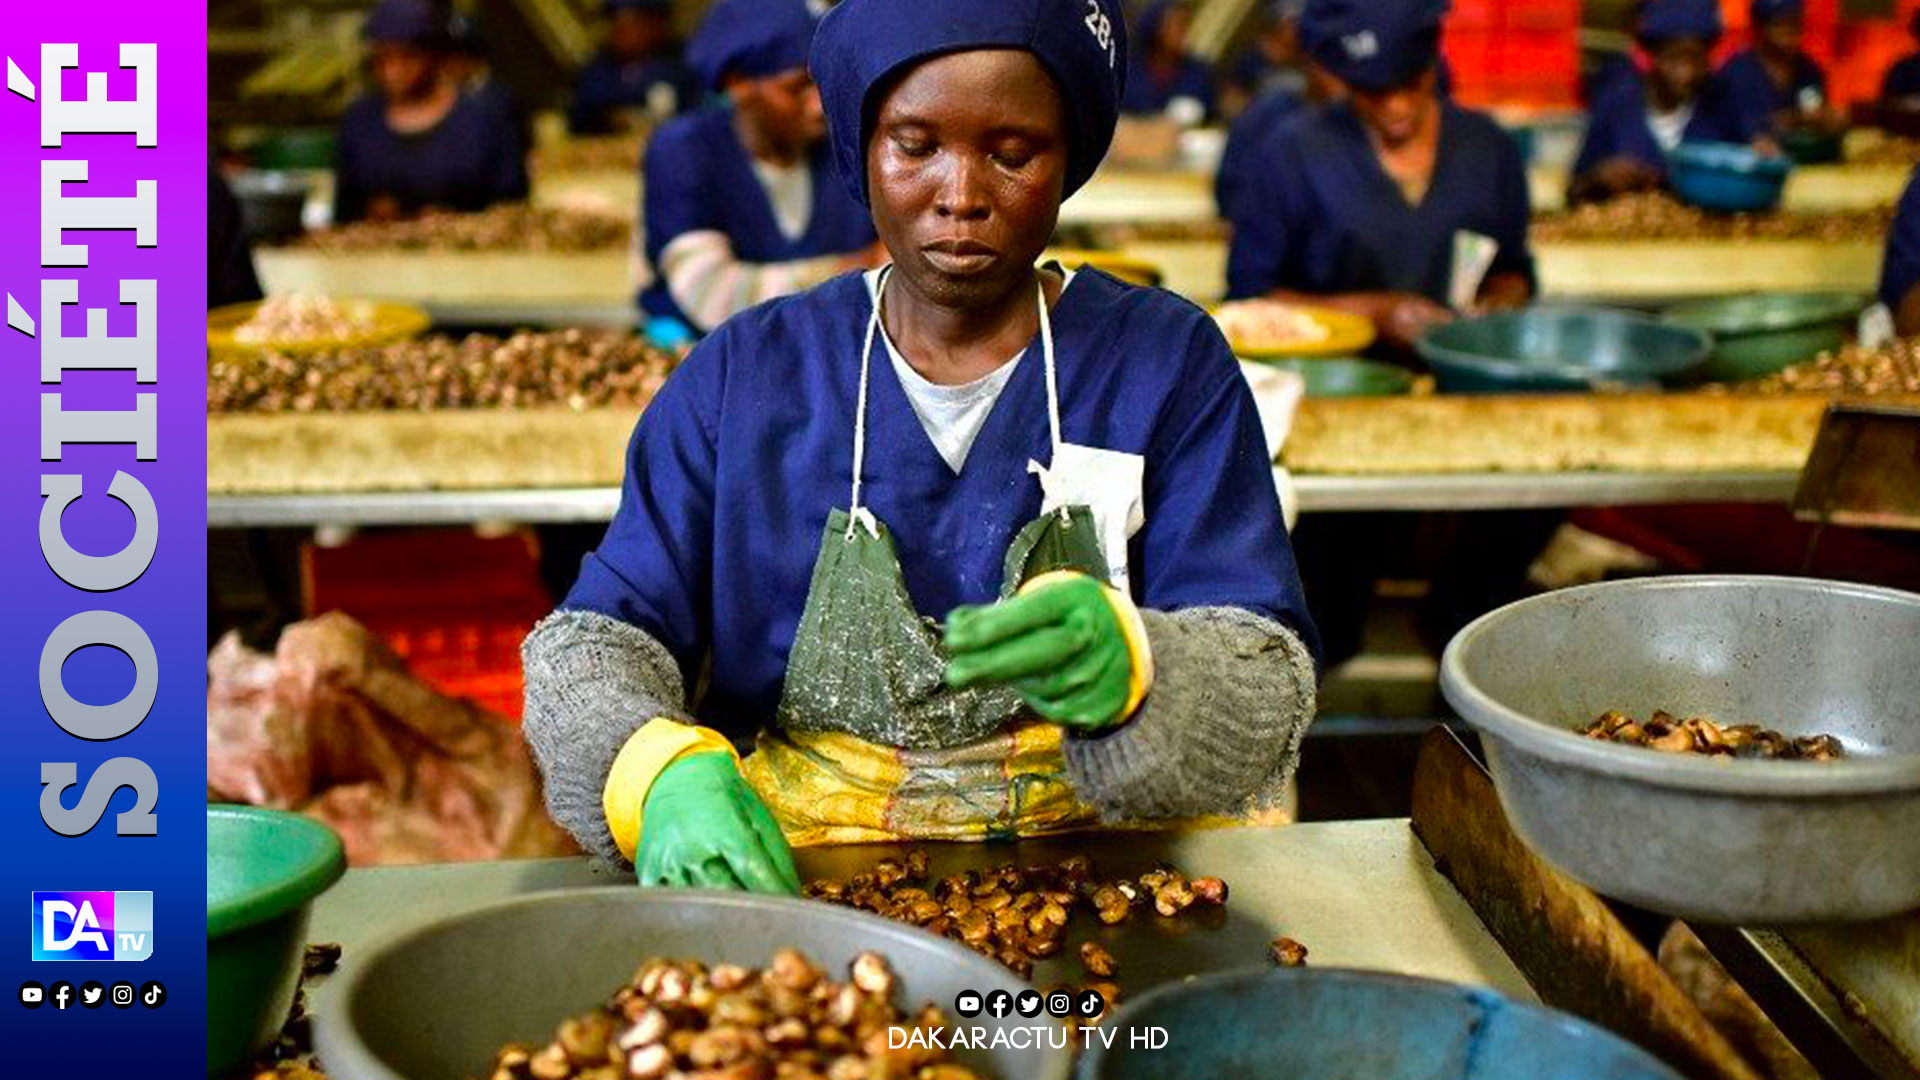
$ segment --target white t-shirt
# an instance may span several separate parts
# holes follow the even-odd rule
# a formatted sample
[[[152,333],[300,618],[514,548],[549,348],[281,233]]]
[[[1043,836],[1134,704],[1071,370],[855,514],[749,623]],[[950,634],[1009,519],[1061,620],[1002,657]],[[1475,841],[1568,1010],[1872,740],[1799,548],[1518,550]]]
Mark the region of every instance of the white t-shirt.
[[[1694,113],[1694,106],[1690,104],[1671,111],[1663,112],[1650,108],[1648,112],[1648,123],[1656,141],[1664,152],[1672,152],[1681,142]]]
[[[980,431],[998,398],[1025,355],[1024,349],[983,377],[963,384],[953,385],[936,384],[921,376],[899,352],[882,326],[879,333],[891,363],[917,417],[944,460],[955,473],[960,472]],[[879,271],[871,270],[864,275],[870,297],[875,294]],[[1067,271],[1066,281],[1070,282],[1072,271]]]
[[[804,158],[790,166],[774,165],[755,158],[752,163],[756,177],[769,198],[779,230],[790,241],[797,241],[805,234],[810,223],[813,191],[810,166]]]

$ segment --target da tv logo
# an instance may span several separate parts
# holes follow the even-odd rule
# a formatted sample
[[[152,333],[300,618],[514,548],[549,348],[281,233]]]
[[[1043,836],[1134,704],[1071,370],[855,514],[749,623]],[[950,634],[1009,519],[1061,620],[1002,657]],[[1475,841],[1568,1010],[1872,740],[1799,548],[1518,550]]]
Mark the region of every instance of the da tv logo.
[[[32,894],[33,960],[38,961],[138,961],[150,958],[153,948],[153,922],[152,893],[147,891],[36,892]]]

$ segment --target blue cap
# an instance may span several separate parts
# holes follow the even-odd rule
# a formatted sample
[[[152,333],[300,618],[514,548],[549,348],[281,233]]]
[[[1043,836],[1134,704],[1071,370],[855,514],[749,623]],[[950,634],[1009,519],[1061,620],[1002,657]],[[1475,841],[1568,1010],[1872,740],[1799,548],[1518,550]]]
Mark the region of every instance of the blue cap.
[[[950,52],[1011,47],[1032,53],[1051,76],[1060,92],[1068,130],[1068,157],[1063,196],[1072,194],[1092,176],[1112,142],[1127,65],[1127,37],[1123,17],[1115,0],[844,0],[823,19],[813,46],[811,68],[820,89],[836,165],[856,198],[867,204],[865,151],[875,89],[916,63]]]
[[[1681,38],[1692,37],[1714,42],[1722,35],[1723,27],[1718,0],[1650,0],[1641,8],[1638,25],[1638,36],[1642,42],[1655,43]]]
[[[1751,21],[1755,26],[1785,18],[1802,18],[1804,14],[1803,0],[1751,0],[1749,11]]]
[[[710,8],[688,46],[685,59],[709,87],[719,90],[728,76],[737,75],[752,79],[764,78],[807,66],[808,51],[817,24],[803,0],[720,0]]]
[[[371,42],[424,45],[443,45],[448,41],[450,32],[447,20],[430,0],[382,0],[368,15],[362,27],[362,38]]]
[[[1449,7],[1447,0],[1309,0],[1299,22],[1302,47],[1317,62],[1342,81],[1361,90],[1379,91],[1406,85],[1438,63],[1442,21]]]

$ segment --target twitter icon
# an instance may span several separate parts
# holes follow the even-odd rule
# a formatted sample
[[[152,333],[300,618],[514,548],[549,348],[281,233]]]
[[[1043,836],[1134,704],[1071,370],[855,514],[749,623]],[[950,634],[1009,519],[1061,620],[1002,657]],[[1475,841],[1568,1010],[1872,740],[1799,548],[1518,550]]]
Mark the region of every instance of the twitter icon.
[[[105,987],[97,981],[88,981],[80,987],[80,1004],[89,1009],[98,1009],[105,1001]]]

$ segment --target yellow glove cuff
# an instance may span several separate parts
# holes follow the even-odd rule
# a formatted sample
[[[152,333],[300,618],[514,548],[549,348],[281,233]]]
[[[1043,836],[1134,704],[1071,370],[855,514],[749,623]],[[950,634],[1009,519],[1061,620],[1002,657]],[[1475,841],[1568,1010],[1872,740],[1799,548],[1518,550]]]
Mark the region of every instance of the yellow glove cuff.
[[[1126,593],[1111,586],[1103,586],[1103,592],[1118,621],[1130,658],[1129,693],[1121,719],[1130,718],[1150,692],[1154,678],[1154,663],[1145,626],[1137,607]],[[1040,574],[1024,583],[1016,591],[1016,595],[1059,581],[1089,576],[1078,570],[1061,569]]]
[[[641,832],[643,807],[652,784],[667,767],[682,757],[701,752],[724,751],[738,760],[738,754],[726,738],[713,730],[657,716],[633,733],[616,756],[603,789],[603,810],[612,837],[622,855],[632,861]]]

